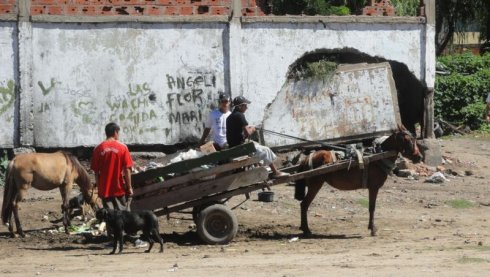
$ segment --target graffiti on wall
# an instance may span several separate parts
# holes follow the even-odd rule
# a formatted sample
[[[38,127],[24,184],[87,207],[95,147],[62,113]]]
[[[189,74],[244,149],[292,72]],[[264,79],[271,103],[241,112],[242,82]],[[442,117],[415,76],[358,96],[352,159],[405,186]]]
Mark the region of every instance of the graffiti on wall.
[[[129,84],[126,94],[122,96],[118,96],[107,100],[106,104],[109,109],[109,121],[118,122],[122,126],[124,133],[140,134],[147,132],[153,132],[157,130],[157,122],[153,122],[157,119],[157,113],[155,110],[155,94],[148,83],[144,82],[145,83]],[[151,127],[143,126],[148,124],[142,124],[153,121],[151,125]]]
[[[166,74],[163,80],[163,89],[156,90],[147,82],[136,82],[128,84],[124,92],[116,94],[104,93],[101,102],[94,98],[94,92],[86,88],[74,89],[69,85],[54,78],[37,82],[40,98],[36,103],[35,112],[39,113],[54,114],[61,112],[73,117],[65,121],[64,132],[76,132],[81,125],[85,127],[89,126],[97,127],[108,122],[117,122],[121,127],[123,132],[129,141],[134,140],[139,141],[138,136],[146,133],[163,132],[163,136],[167,138],[168,143],[173,143],[175,139],[179,140],[202,132],[203,126],[211,107],[215,104],[218,94],[215,73],[189,72],[184,74]]]
[[[206,72],[189,72],[184,76],[166,74],[166,84],[170,92],[166,94],[166,107],[168,110],[168,121],[172,126],[177,125],[181,126],[191,124],[196,126],[198,132],[201,132],[203,123],[209,110],[210,106],[217,94],[216,77],[214,73]]]
[[[0,82],[0,117],[4,114],[12,107],[15,100],[15,84],[13,80],[9,80],[6,82]],[[11,122],[13,118],[13,114],[7,116],[7,121]]]

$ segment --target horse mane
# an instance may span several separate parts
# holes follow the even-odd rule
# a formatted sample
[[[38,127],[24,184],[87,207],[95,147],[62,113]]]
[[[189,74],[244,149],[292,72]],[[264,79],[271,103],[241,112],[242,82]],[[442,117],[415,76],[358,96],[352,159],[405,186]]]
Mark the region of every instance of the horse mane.
[[[75,181],[82,190],[88,190],[90,187],[90,178],[88,173],[87,172],[76,157],[72,154],[68,152],[62,151],[63,154],[67,160],[68,161],[72,164],[73,168],[77,171],[78,175],[78,176],[75,180]]]

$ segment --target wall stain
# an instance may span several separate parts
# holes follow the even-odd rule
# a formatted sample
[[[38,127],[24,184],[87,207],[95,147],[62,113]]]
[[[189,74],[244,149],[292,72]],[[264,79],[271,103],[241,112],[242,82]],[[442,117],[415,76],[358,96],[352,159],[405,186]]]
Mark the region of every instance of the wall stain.
[[[8,80],[6,84],[6,86],[0,86],[0,115],[2,115],[8,110],[11,108],[14,102],[15,98],[15,84],[13,80]]]

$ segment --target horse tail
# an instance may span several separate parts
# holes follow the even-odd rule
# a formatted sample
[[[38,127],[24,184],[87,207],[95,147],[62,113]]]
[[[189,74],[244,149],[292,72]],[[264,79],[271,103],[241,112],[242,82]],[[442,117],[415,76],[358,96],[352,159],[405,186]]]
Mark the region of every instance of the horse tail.
[[[65,152],[62,153],[64,154],[66,159],[70,162],[73,168],[77,173],[77,178],[74,180],[80,188],[81,192],[82,192],[87,203],[91,203],[92,202],[87,200],[91,199],[91,194],[90,196],[89,190],[91,190],[91,185],[90,178],[88,173],[84,168],[79,161],[73,154]]]
[[[295,181],[295,191],[294,198],[299,201],[302,201],[304,198],[306,194],[306,179],[303,178]],[[301,172],[306,170],[307,169],[308,157],[305,157],[301,162],[298,168],[298,172]]]
[[[10,161],[6,172],[4,194],[1,214],[3,223],[5,226],[11,217],[13,209],[12,201],[15,196],[17,193],[17,189],[12,172],[13,168],[14,160],[13,160],[11,161]]]

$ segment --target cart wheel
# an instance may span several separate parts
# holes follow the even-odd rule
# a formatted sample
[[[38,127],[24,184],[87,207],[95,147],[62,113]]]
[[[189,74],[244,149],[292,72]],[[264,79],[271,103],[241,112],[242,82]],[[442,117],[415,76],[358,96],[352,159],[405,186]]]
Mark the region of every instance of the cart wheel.
[[[212,201],[198,206],[193,207],[192,213],[192,217],[193,221],[197,226],[198,223],[198,219],[200,215],[200,212],[206,208],[212,205],[219,204],[221,204],[221,202],[216,201]]]
[[[226,206],[221,204],[214,204],[203,209],[199,214],[196,225],[197,225],[197,232],[200,238],[205,242],[209,244],[228,244],[235,236],[238,229],[238,224],[237,219],[233,212]]]

